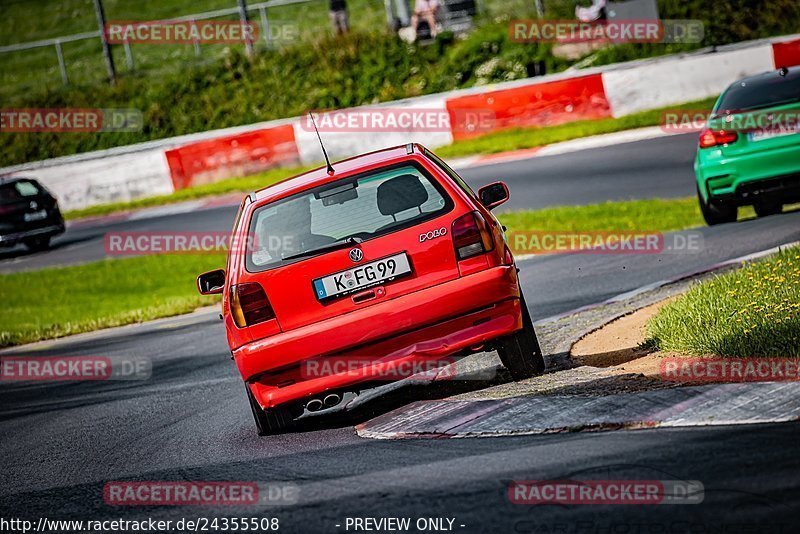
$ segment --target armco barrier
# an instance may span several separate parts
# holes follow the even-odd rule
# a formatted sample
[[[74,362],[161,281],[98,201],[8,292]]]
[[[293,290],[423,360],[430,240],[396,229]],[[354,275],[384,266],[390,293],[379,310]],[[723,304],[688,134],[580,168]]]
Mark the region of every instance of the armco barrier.
[[[609,100],[615,117],[711,97],[718,95],[729,85],[737,79],[762,72],[773,68],[772,49],[768,43],[759,46],[733,51],[722,51],[712,54],[687,55],[679,59],[667,62],[655,61],[640,65],[633,69],[620,69],[604,73],[603,78]]]
[[[126,154],[122,153],[100,158],[78,157],[68,157],[40,162],[27,168],[22,166],[13,169],[12,176],[34,176],[49,189],[58,200],[62,210],[74,210],[94,205],[129,201],[143,197],[170,194],[174,191],[163,149],[148,149]]]
[[[481,93],[447,99],[446,103],[452,124],[456,122],[457,115],[469,111],[491,110],[494,117],[494,131],[520,127],[533,127],[550,126],[578,120],[587,120],[611,117],[611,111],[604,89],[602,75],[598,73],[591,75],[526,85],[504,89],[491,90]],[[453,132],[454,139],[458,140],[481,135],[487,132],[472,133],[462,130]]]
[[[381,104],[377,108],[445,110],[451,116],[465,110],[492,110],[495,120],[495,130],[516,127],[552,125],[570,121],[620,116],[714,96],[738,78],[783,66],[800,65],[800,34],[743,43],[679,55],[662,57],[557,74]],[[168,193],[174,189],[258,171],[274,166],[298,163],[311,164],[323,160],[316,134],[295,118],[191,135],[0,169],[0,174],[36,176],[52,190],[65,211],[96,204]],[[323,135],[330,157],[339,159],[383,147],[415,141],[435,148],[472,135],[464,130],[427,132],[327,132]],[[364,113],[355,108],[347,112]]]
[[[172,182],[176,190],[233,177],[256,173],[273,167],[297,165],[300,161],[292,125],[288,124],[240,134],[199,141],[166,151],[165,155],[169,166]]]

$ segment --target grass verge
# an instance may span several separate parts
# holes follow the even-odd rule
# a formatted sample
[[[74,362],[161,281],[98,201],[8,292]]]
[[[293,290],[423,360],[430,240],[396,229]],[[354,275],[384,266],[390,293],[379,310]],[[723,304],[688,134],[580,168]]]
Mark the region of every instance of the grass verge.
[[[185,313],[216,300],[196,294],[194,281],[197,274],[224,265],[224,256],[220,255],[162,255],[123,259],[114,259],[82,265],[11,274],[0,276],[0,297],[5,304],[0,310],[0,346],[15,345]],[[500,213],[499,218],[511,231],[541,230],[548,231],[638,230],[669,231],[698,225],[702,223],[695,198],[674,200],[642,200],[573,207],[556,207],[533,211]]]
[[[226,258],[220,254],[208,255],[163,255],[101,261],[82,265],[11,274],[0,276],[0,299],[4,303],[0,310],[0,346],[9,346],[182,314],[215,302],[214,297],[200,297],[195,288],[195,278],[199,273],[223,266]]]
[[[658,125],[661,120],[661,113],[665,110],[710,110],[713,106],[715,98],[639,113],[620,118],[591,121],[581,121],[552,127],[516,129],[492,133],[478,138],[460,141],[436,150],[437,154],[447,158],[479,154],[486,154],[535,147],[585,137],[643,127]],[[230,179],[177,191],[173,194],[144,198],[132,201],[98,205],[78,210],[67,211],[64,215],[66,219],[71,220],[93,216],[99,216],[131,210],[164,205],[184,201],[236,192],[245,193],[265,187],[308,170],[312,167],[274,169],[250,176]]]
[[[697,200],[691,197],[672,200],[657,199],[611,202],[582,206],[560,206],[536,210],[499,213],[498,218],[511,231],[576,232],[607,231],[674,231],[704,225]]]
[[[712,354],[736,357],[800,357],[800,248],[795,247],[784,251],[766,260],[750,264],[737,271],[716,277],[694,287],[677,300],[665,306],[648,324],[649,342],[659,349],[698,355]]]

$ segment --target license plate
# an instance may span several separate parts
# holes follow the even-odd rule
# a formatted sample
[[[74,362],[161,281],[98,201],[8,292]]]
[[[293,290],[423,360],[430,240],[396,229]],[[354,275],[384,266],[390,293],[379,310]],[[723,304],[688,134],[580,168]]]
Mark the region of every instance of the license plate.
[[[800,130],[796,129],[776,129],[774,130],[760,130],[749,133],[750,140],[755,142],[778,137],[800,133]]]
[[[318,279],[314,280],[313,285],[317,299],[322,300],[348,295],[366,289],[411,273],[411,267],[406,253],[401,253],[359,266]]]
[[[45,219],[47,216],[47,210],[41,210],[36,212],[28,213],[24,213],[24,221],[27,222],[35,221]]]

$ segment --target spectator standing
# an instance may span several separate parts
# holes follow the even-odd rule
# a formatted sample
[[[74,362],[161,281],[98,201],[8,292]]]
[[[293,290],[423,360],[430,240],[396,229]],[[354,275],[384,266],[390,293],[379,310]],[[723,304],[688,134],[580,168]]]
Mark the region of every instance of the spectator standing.
[[[347,8],[346,0],[329,0],[329,10],[330,18],[334,28],[335,33],[338,35],[346,34],[349,30],[349,16]]]
[[[440,6],[438,0],[415,0],[415,6],[414,13],[412,17],[411,25],[417,33],[420,20],[423,20],[427,22],[430,29],[431,37],[435,38],[437,34],[436,17],[437,12]]]

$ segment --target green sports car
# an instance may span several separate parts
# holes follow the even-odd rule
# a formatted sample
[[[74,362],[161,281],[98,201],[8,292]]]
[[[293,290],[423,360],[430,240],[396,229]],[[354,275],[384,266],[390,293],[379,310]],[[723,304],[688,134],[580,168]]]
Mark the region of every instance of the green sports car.
[[[739,80],[727,88],[718,99],[701,135],[695,165],[698,197],[704,218],[709,225],[736,221],[739,206],[753,205],[759,217],[780,213],[784,205],[800,201],[800,68],[782,68],[777,70]]]

